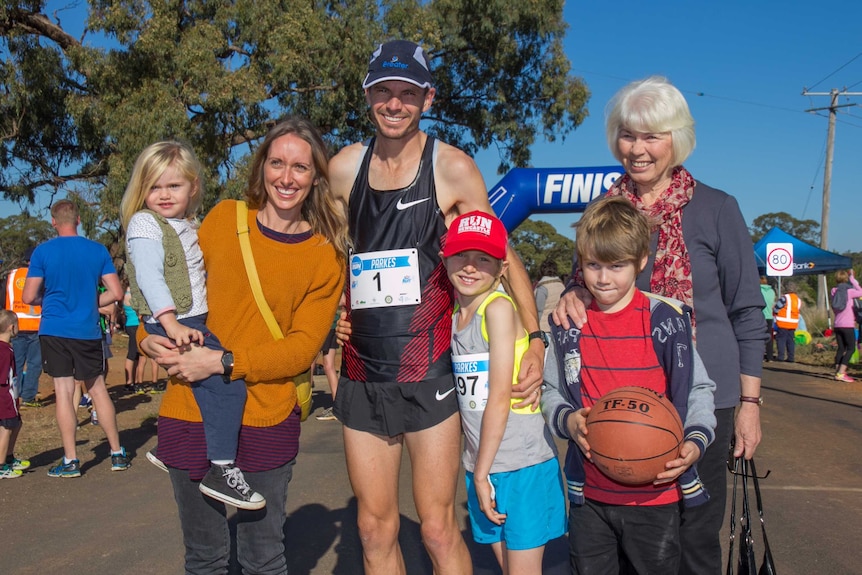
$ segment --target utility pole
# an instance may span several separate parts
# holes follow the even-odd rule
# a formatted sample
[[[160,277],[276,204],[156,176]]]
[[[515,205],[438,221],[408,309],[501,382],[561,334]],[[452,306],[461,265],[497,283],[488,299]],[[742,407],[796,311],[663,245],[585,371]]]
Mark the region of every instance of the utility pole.
[[[820,249],[828,250],[828,239],[830,204],[831,182],[836,116],[836,108],[856,106],[853,104],[845,104],[841,105],[837,104],[839,96],[862,96],[861,92],[854,92],[840,91],[834,88],[827,93],[823,92],[818,93],[810,92],[804,88],[802,94],[804,96],[831,96],[830,106],[823,108],[814,108],[806,110],[806,112],[813,112],[829,110],[829,115],[822,201]],[[818,279],[817,309],[824,312],[827,308],[827,289],[825,275],[821,274]]]

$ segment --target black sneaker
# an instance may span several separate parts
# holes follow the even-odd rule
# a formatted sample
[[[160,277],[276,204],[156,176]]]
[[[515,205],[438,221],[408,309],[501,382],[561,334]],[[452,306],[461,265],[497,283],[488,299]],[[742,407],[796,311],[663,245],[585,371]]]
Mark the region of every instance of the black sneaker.
[[[224,465],[212,464],[210,469],[199,485],[199,490],[206,495],[221,502],[232,505],[240,509],[255,510],[263,508],[266,504],[265,498],[260,494],[252,490],[245,480],[242,471],[232,464]]]
[[[131,466],[130,459],[126,453],[125,448],[121,448],[120,453],[115,454],[111,453],[111,471],[125,471]]]

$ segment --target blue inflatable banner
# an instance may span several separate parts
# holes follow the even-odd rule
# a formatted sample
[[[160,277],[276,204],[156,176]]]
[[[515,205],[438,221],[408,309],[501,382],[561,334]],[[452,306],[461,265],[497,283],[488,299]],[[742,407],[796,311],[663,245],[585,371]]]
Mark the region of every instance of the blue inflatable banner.
[[[581,213],[589,202],[607,191],[612,184],[623,174],[622,166],[603,166],[599,167],[567,168],[514,168],[497,184],[489,192],[489,200],[497,216],[510,232],[533,213]]]

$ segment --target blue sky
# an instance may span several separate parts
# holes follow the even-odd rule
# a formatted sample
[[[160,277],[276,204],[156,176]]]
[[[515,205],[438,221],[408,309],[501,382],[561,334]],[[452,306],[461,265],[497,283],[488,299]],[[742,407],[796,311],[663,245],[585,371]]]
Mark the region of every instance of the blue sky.
[[[563,14],[569,26],[564,45],[574,74],[585,79],[591,92],[588,119],[562,142],[536,144],[533,149],[533,166],[541,168],[602,166],[615,164],[604,137],[604,106],[614,93],[628,82],[654,74],[666,75],[685,94],[696,122],[698,146],[685,165],[697,179],[736,196],[747,222],[764,213],[784,211],[797,218],[820,221],[828,112],[808,113],[804,110],[828,106],[829,96],[802,97],[803,87],[822,93],[834,88],[862,92],[862,3],[857,0],[833,0],[828,6],[800,0],[762,0],[754,1],[658,0],[648,3],[631,0],[567,0]],[[857,203],[862,162],[862,108],[841,108],[837,119],[832,178],[828,248],[835,251],[862,251],[862,237],[856,236],[862,211]],[[489,189],[498,182],[496,150],[489,150],[476,157]],[[551,222],[562,234],[572,237],[571,223],[577,220],[578,214],[542,214],[533,217]],[[17,211],[16,205],[0,201],[0,217]],[[839,104],[862,103],[862,96],[839,99]],[[71,15],[60,13],[66,24]],[[50,6],[69,4],[51,1]]]
[[[703,0],[612,1],[568,0],[563,13],[569,28],[564,45],[574,74],[585,79],[592,95],[588,105],[591,116],[563,142],[536,144],[533,149],[533,166],[541,168],[602,166],[616,164],[604,137],[604,107],[616,91],[627,83],[656,73],[667,77],[685,94],[696,123],[697,147],[685,165],[698,180],[736,196],[747,222],[764,213],[784,211],[799,219],[813,219],[820,223],[828,112],[806,113],[807,109],[829,106],[829,96],[802,97],[803,86],[819,93],[846,87],[852,92],[862,92],[862,1],[838,0],[825,5],[799,0],[776,0],[707,2]],[[842,108],[837,117],[832,176],[828,246],[833,251],[862,251],[860,191],[862,164],[862,107]],[[496,151],[483,152],[476,159],[490,189],[502,178],[496,174]],[[551,222],[564,236],[574,237],[570,226],[580,215],[544,214],[531,217]],[[862,96],[839,99],[839,103],[862,103]]]

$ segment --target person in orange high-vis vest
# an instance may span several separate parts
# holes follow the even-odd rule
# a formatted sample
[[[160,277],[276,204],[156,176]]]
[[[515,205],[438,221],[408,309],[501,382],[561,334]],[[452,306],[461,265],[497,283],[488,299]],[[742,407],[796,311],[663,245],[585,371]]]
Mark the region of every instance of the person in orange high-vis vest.
[[[19,333],[11,341],[14,353],[18,378],[19,391],[23,406],[28,407],[40,407],[37,397],[39,381],[42,371],[41,349],[38,334],[41,318],[41,306],[32,306],[24,303],[21,296],[28,269],[26,266],[11,270],[7,279],[6,288],[5,308],[10,310],[17,314],[19,325]],[[30,249],[24,259],[29,260]]]
[[[795,333],[799,324],[799,316],[802,305],[802,301],[796,293],[793,285],[789,283],[786,293],[776,301],[773,317],[777,328],[777,361],[795,362]]]

